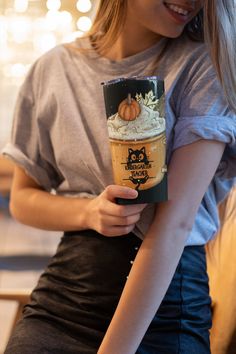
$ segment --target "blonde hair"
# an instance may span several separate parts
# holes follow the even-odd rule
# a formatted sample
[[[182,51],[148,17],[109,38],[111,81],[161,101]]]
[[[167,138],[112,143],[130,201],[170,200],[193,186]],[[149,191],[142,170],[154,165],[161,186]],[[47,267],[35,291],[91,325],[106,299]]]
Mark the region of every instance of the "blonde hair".
[[[227,100],[232,109],[236,112],[236,23],[235,16],[236,4],[235,0],[205,0],[204,13],[204,28],[205,40],[209,47],[212,61],[220,81]]]
[[[122,30],[123,26],[125,22],[127,1],[123,0],[118,1],[116,0],[100,0],[99,6],[91,29],[88,33],[86,37],[90,36],[89,37],[93,46],[93,47],[97,49],[99,53],[105,53],[111,46],[115,42]]]
[[[235,16],[236,4],[235,0],[204,0],[204,9],[200,11],[186,27],[184,31],[192,40],[205,40],[215,69],[225,95],[227,101],[236,114],[236,25]],[[100,4],[92,27],[88,34],[93,46],[101,54],[105,53],[112,45],[116,40],[122,30],[126,15],[127,0],[100,0]],[[168,43],[155,61],[156,65],[164,53],[168,45]]]

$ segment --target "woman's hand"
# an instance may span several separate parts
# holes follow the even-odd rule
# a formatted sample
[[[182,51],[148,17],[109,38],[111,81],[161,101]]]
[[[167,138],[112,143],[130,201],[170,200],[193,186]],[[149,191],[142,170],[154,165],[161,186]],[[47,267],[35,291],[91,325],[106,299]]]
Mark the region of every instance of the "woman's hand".
[[[116,198],[134,199],[138,196],[138,192],[131,188],[115,185],[110,185],[98,196],[93,199],[91,199],[89,203],[87,203],[85,211],[87,216],[86,221],[88,228],[93,229],[105,236],[120,236],[126,234],[130,232],[134,229],[135,225],[140,218],[141,213],[147,204],[120,205],[116,204]]]

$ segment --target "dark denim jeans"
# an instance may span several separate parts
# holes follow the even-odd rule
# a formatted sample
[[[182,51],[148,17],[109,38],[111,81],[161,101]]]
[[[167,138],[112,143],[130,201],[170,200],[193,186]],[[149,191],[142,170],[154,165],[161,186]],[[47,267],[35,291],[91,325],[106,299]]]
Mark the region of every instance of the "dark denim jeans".
[[[131,262],[135,257],[141,242],[134,234],[111,238],[100,235],[93,231],[89,231],[67,233],[63,236],[56,253],[45,271],[40,278],[37,287],[33,292],[30,304],[25,307],[23,319],[19,323],[4,354],[95,354],[100,344],[115,310],[131,266]],[[159,309],[141,343],[136,354],[209,354],[209,330],[211,323],[210,299],[208,293],[208,278],[206,274],[205,254],[203,246],[190,246],[185,248],[182,256],[172,281]]]

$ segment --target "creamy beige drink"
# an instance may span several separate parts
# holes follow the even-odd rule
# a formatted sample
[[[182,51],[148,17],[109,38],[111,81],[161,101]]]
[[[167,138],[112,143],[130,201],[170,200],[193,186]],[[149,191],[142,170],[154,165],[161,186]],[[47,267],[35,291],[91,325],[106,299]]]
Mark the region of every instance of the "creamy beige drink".
[[[141,95],[136,95],[136,99],[127,96],[127,102],[123,101],[119,107],[117,113],[109,117],[107,122],[110,142],[114,179],[116,184],[123,185],[140,190],[145,190],[151,188],[161,182],[166,171],[165,162],[166,155],[165,132],[165,118],[159,116],[159,111],[152,109],[152,105],[145,105],[145,101]]]

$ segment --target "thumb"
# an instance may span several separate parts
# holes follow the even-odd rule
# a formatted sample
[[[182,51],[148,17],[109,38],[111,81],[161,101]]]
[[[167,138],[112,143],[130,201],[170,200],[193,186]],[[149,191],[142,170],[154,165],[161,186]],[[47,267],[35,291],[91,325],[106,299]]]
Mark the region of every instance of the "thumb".
[[[118,185],[110,185],[108,186],[107,186],[103,193],[105,194],[106,198],[110,201],[115,201],[116,198],[133,199],[137,198],[138,194],[138,192],[134,189],[131,188]]]

